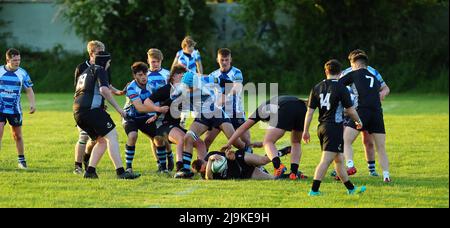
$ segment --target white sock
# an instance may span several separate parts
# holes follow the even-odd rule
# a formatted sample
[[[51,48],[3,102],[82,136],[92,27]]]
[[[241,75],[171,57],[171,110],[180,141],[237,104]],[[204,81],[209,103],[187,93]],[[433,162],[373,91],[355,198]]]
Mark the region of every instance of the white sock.
[[[383,176],[384,180],[385,178],[389,178],[389,171],[383,171]]]
[[[354,167],[354,164],[352,160],[348,160],[347,163],[347,167],[350,168]]]

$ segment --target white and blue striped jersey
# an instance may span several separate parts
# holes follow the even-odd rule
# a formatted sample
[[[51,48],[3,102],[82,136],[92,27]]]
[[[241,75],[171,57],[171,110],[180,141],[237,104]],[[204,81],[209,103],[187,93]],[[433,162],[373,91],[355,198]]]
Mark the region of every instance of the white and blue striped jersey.
[[[28,89],[33,86],[31,79],[27,72],[23,68],[19,68],[14,71],[8,71],[4,65],[0,67],[0,113],[9,114],[20,114],[22,113],[20,101],[22,88]]]
[[[358,103],[358,93],[354,84],[353,84],[349,86],[346,86],[350,93],[352,102],[355,108],[357,108],[356,107]],[[380,82],[382,88],[386,84],[383,79],[380,73],[374,68],[370,66],[367,66],[367,70],[373,75],[374,75],[376,79]],[[350,67],[341,72],[340,78],[341,78],[354,70]]]
[[[193,85],[194,89],[191,100],[193,107],[193,111],[198,114],[213,113],[217,112],[220,108],[216,105],[218,91],[220,87],[217,83],[219,80],[212,76],[201,76],[197,75],[194,76]]]
[[[158,71],[151,71],[149,70],[147,74],[148,80],[148,84],[150,84],[151,91],[149,92],[153,93],[160,88],[167,84],[167,83],[170,73],[171,72],[165,69],[162,68]]]
[[[133,80],[127,87],[126,99],[126,103],[125,104],[124,109],[127,114],[128,117],[133,118],[145,118],[153,116],[156,113],[142,113],[138,112],[132,103],[134,101],[139,98],[140,98],[143,104],[145,100],[150,97],[151,93],[151,85],[149,82],[146,84],[146,88],[142,88],[138,86],[137,82]]]
[[[201,58],[200,53],[198,50],[194,50],[192,54],[187,54],[182,51],[184,50],[179,50],[181,51],[178,51],[175,58],[177,59],[177,63],[180,64],[184,65],[186,68],[194,73],[197,73],[197,67],[196,63],[197,61],[201,62]]]
[[[225,112],[229,117],[236,118],[245,118],[245,114],[243,101],[242,96],[241,90],[239,94],[225,94],[225,104],[224,108]],[[219,69],[211,73],[210,76],[221,79],[225,79],[233,82],[234,83],[238,83],[243,84],[243,75],[241,71],[237,68],[232,66],[228,72],[223,72]],[[226,93],[226,89],[221,92]]]

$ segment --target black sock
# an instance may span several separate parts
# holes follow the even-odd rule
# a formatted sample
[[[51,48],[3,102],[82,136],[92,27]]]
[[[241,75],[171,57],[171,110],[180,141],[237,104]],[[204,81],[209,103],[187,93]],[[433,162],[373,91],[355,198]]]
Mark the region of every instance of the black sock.
[[[345,187],[349,190],[353,190],[354,189],[354,185],[352,184],[350,180],[344,183]]]
[[[75,162],[75,167],[77,168],[81,168],[82,167],[82,163],[80,162]]]
[[[21,163],[26,163],[25,156],[23,155],[18,155],[18,162]]]
[[[88,173],[96,173],[96,168],[92,167],[93,166],[88,166],[87,170],[85,171]]]
[[[375,161],[369,161],[367,162],[368,164],[368,168],[370,172],[374,172],[375,170]]]
[[[87,162],[88,163],[90,159],[91,154],[84,154],[84,158],[83,158],[85,162]]]
[[[312,189],[312,191],[317,192],[319,191],[320,185],[321,184],[321,180],[313,180]]]
[[[276,157],[272,159],[272,162],[275,169],[278,169],[280,167],[281,161],[279,157]]]
[[[177,161],[176,164],[176,170],[177,172],[181,170],[182,169],[184,165],[182,161]]]
[[[116,174],[119,175],[123,174],[125,171],[123,167],[116,169]]]
[[[297,174],[298,172],[299,164],[291,163],[291,173]]]

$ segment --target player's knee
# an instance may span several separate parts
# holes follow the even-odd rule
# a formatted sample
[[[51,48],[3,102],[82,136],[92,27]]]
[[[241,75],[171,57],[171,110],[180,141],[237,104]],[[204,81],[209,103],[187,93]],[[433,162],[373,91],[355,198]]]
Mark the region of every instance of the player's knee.
[[[129,142],[133,142],[136,143],[138,136],[137,132],[130,132],[128,135],[128,140]]]
[[[14,133],[13,135],[13,139],[17,142],[18,141],[22,141],[23,139],[21,134],[18,134]]]
[[[153,144],[154,143],[156,147],[160,147],[165,146],[165,140],[163,136],[155,136],[153,140]]]
[[[81,144],[86,145],[88,143],[89,137],[87,134],[88,133],[83,133],[85,132],[79,134],[79,138],[78,143]]]
[[[189,144],[193,144],[195,142],[199,140],[199,138],[196,134],[196,133],[192,131],[188,131],[185,136],[184,139],[184,141],[185,145]]]
[[[374,147],[375,146],[373,141],[367,138],[364,138],[363,143],[367,150],[368,149],[373,149]]]

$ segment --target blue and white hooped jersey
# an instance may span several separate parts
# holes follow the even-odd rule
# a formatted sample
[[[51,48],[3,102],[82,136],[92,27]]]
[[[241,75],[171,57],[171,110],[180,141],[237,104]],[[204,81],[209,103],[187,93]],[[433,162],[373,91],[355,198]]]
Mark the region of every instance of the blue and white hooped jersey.
[[[245,118],[245,113],[243,101],[242,97],[242,90],[240,93],[235,95],[231,94],[225,94],[225,103],[224,110],[229,117],[236,118]],[[225,79],[233,82],[234,83],[238,83],[243,84],[243,75],[241,71],[237,68],[232,66],[228,72],[221,72],[219,69],[211,73],[210,76],[221,79]],[[222,93],[226,93],[226,87],[222,92]],[[227,88],[230,89],[232,88]]]
[[[197,73],[197,67],[196,63],[197,61],[201,62],[201,58],[200,53],[198,50],[194,50],[192,54],[190,54],[190,55],[183,52],[183,50],[181,50],[176,53],[177,63],[186,66],[186,68],[194,73]]]
[[[151,93],[151,87],[150,83],[147,83],[145,89],[139,87],[137,83],[133,80],[128,86],[126,92],[127,90],[126,97],[126,102],[124,108],[125,112],[126,112],[128,117],[135,118],[145,118],[153,116],[156,113],[139,113],[136,109],[132,103],[134,101],[139,98],[143,104],[145,100],[150,97]]]
[[[348,89],[351,96],[351,99],[355,108],[356,108],[358,101],[358,93],[353,83],[351,86],[347,86],[347,90]],[[382,86],[386,85],[380,73],[374,68],[370,66],[367,66],[367,70],[372,74],[374,75],[376,79],[380,82],[381,86]],[[351,67],[348,68],[341,72],[340,78],[353,71]]]
[[[193,82],[194,91],[192,94],[192,101],[193,111],[197,113],[197,114],[202,113],[202,114],[209,113],[214,113],[221,108],[218,107],[216,103],[217,99],[216,93],[217,94],[220,87],[217,83],[218,82],[216,78],[212,76],[207,76],[195,75]]]
[[[33,86],[31,79],[27,72],[22,68],[19,67],[16,71],[8,71],[5,65],[0,66],[0,113],[9,114],[20,114],[22,113],[20,101],[22,88],[29,88]]]
[[[167,70],[162,68],[158,71],[151,71],[149,70],[147,74],[148,80],[148,84],[150,84],[151,92],[152,93],[153,93],[160,88],[167,84],[167,81],[169,77],[170,72]]]

